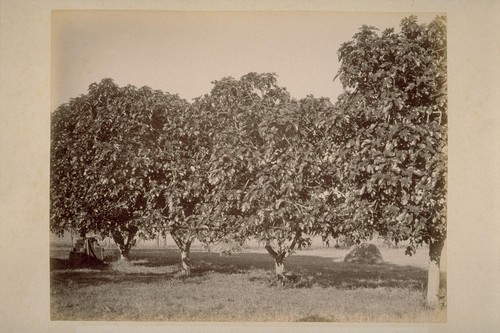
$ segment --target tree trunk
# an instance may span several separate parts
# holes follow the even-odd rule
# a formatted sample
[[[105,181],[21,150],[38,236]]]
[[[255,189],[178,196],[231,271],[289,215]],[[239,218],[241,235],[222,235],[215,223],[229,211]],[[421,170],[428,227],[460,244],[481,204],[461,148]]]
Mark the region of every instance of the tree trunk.
[[[129,249],[124,249],[120,248],[120,261],[129,261]]]
[[[129,261],[130,246],[127,246],[124,242],[120,243],[117,242],[120,252],[120,261]],[[116,243],[116,240],[115,241]]]
[[[179,248],[181,253],[181,264],[183,275],[186,277],[190,276],[191,272],[190,253],[190,248],[192,241],[191,237],[187,239],[189,240],[184,241],[181,237],[177,237],[175,234],[171,233],[171,235],[175,242]]]
[[[275,258],[275,270],[278,283],[281,283],[281,285],[284,285],[285,280],[284,271],[284,261],[283,259],[279,259],[283,256],[279,255]]]
[[[135,236],[136,232],[137,231],[129,231],[127,237],[127,238],[126,242],[122,234],[118,232],[112,235],[113,239],[118,246],[120,251],[120,261],[129,261],[129,256],[130,250],[133,244],[133,240]]]
[[[189,246],[186,246],[184,250],[183,248],[181,251],[181,263],[183,272],[186,277],[190,276],[191,271],[191,267],[189,255],[190,254],[189,250]],[[188,248],[186,251],[186,247]]]
[[[444,240],[438,240],[440,241],[429,242],[429,264],[428,275],[427,292],[426,301],[428,306],[434,308],[439,305],[439,297],[438,297],[440,286],[440,265],[441,255],[444,244]]]
[[[278,253],[273,249],[269,243],[267,243],[265,247],[269,254],[274,258],[275,262],[275,268],[276,276],[278,283],[279,284],[284,285],[285,280],[284,269],[284,261],[287,256],[287,252],[283,251]]]
[[[268,252],[275,260],[275,270],[277,278],[278,283],[282,285],[286,284],[285,283],[284,260],[290,255],[291,255],[296,244],[302,234],[300,229],[295,232],[295,236],[288,250],[281,250],[278,252],[275,251],[270,244],[270,241],[267,241],[265,247]]]

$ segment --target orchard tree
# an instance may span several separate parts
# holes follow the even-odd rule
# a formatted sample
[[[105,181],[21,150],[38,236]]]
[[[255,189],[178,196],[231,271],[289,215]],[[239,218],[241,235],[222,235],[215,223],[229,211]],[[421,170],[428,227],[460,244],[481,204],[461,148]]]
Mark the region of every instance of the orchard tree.
[[[346,129],[342,124],[338,112],[328,98],[317,98],[310,95],[299,101],[300,114],[308,118],[308,125],[304,127],[304,140],[314,147],[315,165],[315,175],[313,184],[317,187],[313,195],[314,201],[314,215],[316,223],[313,232],[313,236],[321,236],[325,243],[329,244],[330,238],[336,239],[340,236],[350,236],[351,232],[344,222],[349,218],[350,211],[343,208],[347,197],[342,191],[343,189],[335,162],[337,155],[339,139],[343,137]]]
[[[100,82],[90,85],[88,94],[72,99],[69,103],[61,105],[52,115],[51,176],[51,231],[61,233],[65,230],[77,230],[82,233],[93,232],[112,237],[120,249],[122,259],[127,259],[137,235],[145,238],[152,237],[160,220],[156,219],[152,204],[159,191],[158,187],[167,181],[168,175],[155,160],[159,138],[164,125],[168,120],[169,112],[187,107],[187,102],[174,95],[152,90],[146,87],[140,88],[129,86],[120,88],[110,79],[105,79]]]
[[[332,185],[323,175],[325,165],[318,141],[320,134],[317,130],[321,120],[316,109],[305,113],[298,103],[290,102],[275,106],[263,113],[258,132],[264,143],[258,149],[252,166],[254,176],[250,182],[244,198],[243,210],[248,209],[253,215],[250,225],[253,236],[265,243],[266,250],[274,258],[278,280],[283,280],[285,258],[292,254],[296,246],[301,247],[310,245],[310,237],[316,234],[322,234],[325,225],[331,226],[334,221],[333,216],[324,216],[330,210],[334,215],[336,194],[329,191]]]
[[[346,198],[345,207],[351,217],[345,225],[356,238],[363,238],[375,231],[395,241],[409,240],[410,245],[406,252],[413,253],[417,245],[428,244],[430,258],[427,300],[430,305],[436,305],[439,288],[439,268],[441,253],[446,236],[447,118],[446,21],[444,17],[437,17],[428,24],[418,24],[415,16],[401,20],[401,30],[388,29],[380,33],[376,28],[363,26],[353,39],[343,44],[337,52],[341,65],[337,75],[346,90],[337,101],[338,113],[332,127],[338,150],[334,159]]]
[[[168,122],[164,126],[159,139],[159,145],[155,160],[164,173],[168,174],[168,179],[158,187],[157,197],[155,206],[162,220],[162,229],[169,232],[181,252],[181,264],[184,275],[189,276],[191,271],[190,254],[190,247],[195,239],[203,240],[211,234],[218,234],[218,221],[212,218],[213,202],[209,199],[212,188],[208,181],[208,170],[212,152],[211,147],[212,143],[210,139],[211,123],[195,105],[188,108],[177,110],[177,114],[171,116]]]
[[[166,175],[164,181],[159,183],[155,187],[155,195],[151,202],[151,214],[157,220],[161,220],[157,227],[160,230],[169,232],[180,251],[183,275],[189,276],[191,272],[190,249],[193,242],[197,240],[207,244],[219,241],[233,234],[230,230],[234,227],[234,218],[224,206],[228,202],[220,200],[222,190],[212,176],[221,171],[215,161],[220,161],[216,146],[223,119],[206,108],[207,96],[196,100],[193,104],[186,108],[179,108],[170,113],[168,121],[164,123],[154,155],[154,159],[158,174]]]
[[[210,184],[216,188],[212,197],[220,214],[225,220],[236,239],[254,238],[263,243],[275,262],[276,273],[279,280],[284,279],[284,261],[296,248],[310,244],[310,238],[318,229],[319,221],[324,221],[329,203],[325,198],[330,195],[320,178],[324,164],[321,160],[322,153],[315,141],[320,136],[321,118],[317,108],[310,108],[309,112],[305,112],[306,105],[291,99],[286,89],[277,85],[276,75],[268,73],[250,73],[238,79],[226,78],[215,82],[211,94],[204,98],[201,105],[217,120],[209,179]],[[320,100],[328,105],[330,101]],[[310,97],[309,102],[315,98]]]

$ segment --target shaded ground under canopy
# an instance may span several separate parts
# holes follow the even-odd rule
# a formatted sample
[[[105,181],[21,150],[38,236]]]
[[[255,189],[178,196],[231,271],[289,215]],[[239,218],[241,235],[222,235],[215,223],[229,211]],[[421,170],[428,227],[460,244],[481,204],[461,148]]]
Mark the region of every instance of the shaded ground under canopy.
[[[403,266],[386,263],[372,265],[340,262],[335,262],[330,258],[307,255],[294,254],[288,258],[285,263],[286,270],[299,274],[303,280],[311,281],[311,285],[344,289],[386,287],[393,287],[408,288],[414,290],[425,290],[427,275],[426,270],[409,265]],[[161,281],[174,277],[178,270],[179,258],[179,252],[171,249],[138,249],[133,252],[130,258],[133,268],[125,270],[114,270],[107,266],[98,267],[89,274],[88,270],[75,269],[69,265],[67,260],[59,258],[51,258],[51,270],[56,272],[52,280],[53,286],[64,282],[70,275],[82,284],[97,285],[105,281],[120,283],[126,281],[146,282]],[[255,269],[268,270],[270,276],[265,278],[272,278],[273,264],[272,258],[268,255],[263,253],[244,253],[222,257],[215,253],[203,252],[193,252],[190,257],[193,264],[192,277],[202,276],[212,272],[226,274],[247,273]],[[109,279],[117,274],[123,275],[118,279]]]

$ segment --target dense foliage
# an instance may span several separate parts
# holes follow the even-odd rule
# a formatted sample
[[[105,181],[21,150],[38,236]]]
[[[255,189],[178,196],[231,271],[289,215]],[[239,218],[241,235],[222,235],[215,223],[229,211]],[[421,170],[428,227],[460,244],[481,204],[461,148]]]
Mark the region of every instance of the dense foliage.
[[[353,235],[361,237],[375,231],[396,241],[409,240],[412,245],[408,251],[414,251],[415,245],[426,243],[442,243],[446,236],[446,182],[447,106],[446,83],[446,28],[444,18],[438,17],[429,24],[417,24],[415,16],[402,20],[400,32],[388,29],[379,34],[375,28],[363,26],[351,41],[343,44],[339,51],[340,68],[338,75],[347,92],[339,97],[337,105],[340,119],[335,122],[334,129],[343,133],[338,139],[336,163],[341,181],[348,193],[346,207],[353,215],[346,227],[351,229]]]
[[[440,259],[446,236],[447,144],[447,119],[446,22],[444,17],[438,17],[428,24],[418,24],[415,16],[402,20],[400,32],[388,29],[379,34],[375,28],[363,26],[352,40],[343,44],[338,53],[341,64],[338,75],[346,91],[339,97],[337,105],[339,116],[333,125],[342,135],[337,137],[338,145],[335,162],[346,196],[345,208],[349,216],[345,224],[349,234],[358,239],[371,235],[375,231],[393,241],[410,240],[407,253],[413,253],[419,244],[428,244],[430,261],[428,274],[427,303],[435,306],[438,302]]]
[[[218,220],[226,222],[230,227],[231,237],[242,240],[252,237],[265,244],[267,250],[276,261],[278,274],[282,273],[284,259],[297,247],[308,245],[311,236],[321,232],[327,222],[331,222],[332,202],[328,200],[331,195],[328,191],[331,184],[322,178],[325,165],[324,154],[319,143],[324,115],[334,109],[328,99],[316,99],[310,96],[300,101],[293,100],[284,87],[278,86],[276,76],[268,73],[262,74],[250,73],[237,80],[229,77],[215,82],[211,93],[199,100],[200,106],[215,122],[213,126],[216,130],[213,140],[213,153],[210,168],[209,182],[214,188],[213,198],[219,213]]]
[[[155,158],[159,138],[164,125],[172,118],[169,114],[176,110],[185,108],[187,103],[176,96],[145,88],[138,89],[132,86],[119,87],[108,78],[97,84],[93,83],[89,88],[88,94],[72,99],[69,103],[61,105],[52,115],[51,180],[51,230],[56,233],[62,233],[65,229],[82,233],[91,232],[113,237],[125,258],[134,242],[134,238],[138,233],[143,237],[153,236],[156,223],[151,204],[157,193],[159,186],[164,184],[169,174],[161,171],[159,163]]]
[[[427,24],[418,24],[414,16],[401,21],[401,30],[387,29],[380,33],[376,28],[365,26],[338,50],[340,68],[337,75],[346,90],[333,105],[329,99],[310,96],[300,100],[293,99],[284,87],[278,85],[276,75],[271,73],[250,73],[238,79],[227,77],[214,82],[211,92],[189,103],[175,95],[131,86],[119,87],[109,79],[90,85],[88,93],[60,106],[52,115],[51,189],[51,230],[59,234],[65,230],[97,233],[113,237],[126,258],[136,236],[146,238],[169,232],[179,247],[185,273],[189,274],[189,250],[194,239],[211,244],[226,239],[241,241],[252,237],[263,243],[275,261],[278,277],[283,277],[283,261],[296,247],[307,246],[314,235],[326,240],[343,235],[359,241],[377,233],[396,242],[410,240],[409,254],[420,244],[430,244],[430,259],[438,262],[446,235],[446,155],[447,133],[446,50],[446,22],[442,16]]]

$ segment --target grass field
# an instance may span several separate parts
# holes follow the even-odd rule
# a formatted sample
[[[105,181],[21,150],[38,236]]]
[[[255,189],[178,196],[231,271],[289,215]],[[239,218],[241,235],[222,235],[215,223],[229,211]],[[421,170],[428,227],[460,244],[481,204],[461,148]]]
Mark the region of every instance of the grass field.
[[[68,247],[51,246],[51,320],[123,320],[146,321],[307,321],[364,322],[446,322],[446,309],[434,310],[426,308],[423,297],[426,283],[425,256],[405,257],[402,249],[380,249],[386,263],[378,265],[348,264],[340,260],[347,250],[321,250],[301,251],[288,258],[285,264],[286,270],[295,272],[303,278],[296,286],[280,287],[274,283],[273,262],[269,255],[260,251],[245,252],[222,258],[217,253],[203,252],[192,252],[191,257],[193,265],[192,276],[186,279],[175,277],[179,269],[179,253],[174,249],[150,248],[132,249],[130,265],[125,265],[115,262],[103,267],[85,268],[72,268],[67,263]],[[445,272],[442,277],[444,288],[446,279]],[[119,253],[113,252],[113,260]]]

